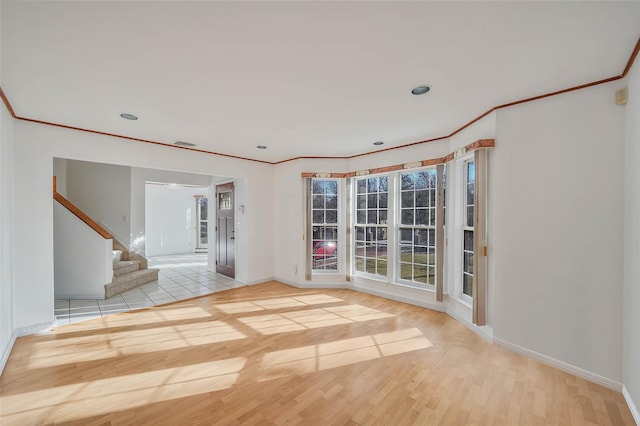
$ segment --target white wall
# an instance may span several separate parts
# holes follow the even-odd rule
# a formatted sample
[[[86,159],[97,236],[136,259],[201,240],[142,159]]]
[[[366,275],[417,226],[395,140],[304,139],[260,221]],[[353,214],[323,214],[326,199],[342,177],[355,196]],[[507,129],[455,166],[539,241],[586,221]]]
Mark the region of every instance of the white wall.
[[[54,202],[53,208],[54,224],[54,294],[57,299],[104,299],[105,293],[104,285],[112,282],[113,274],[112,255],[113,241],[102,237],[58,202]]]
[[[623,209],[623,150],[624,110],[614,104],[614,92],[622,84],[617,83],[598,86],[497,111],[496,126],[496,148],[493,154],[489,187],[490,209],[494,211],[490,255],[494,257],[493,304],[489,308],[493,318],[494,336],[499,341],[559,360],[619,384],[622,379],[622,307]]]
[[[636,62],[628,77],[628,103],[626,107],[625,174],[624,244],[623,326],[623,380],[627,398],[632,408],[636,422],[640,424],[640,292],[640,233],[640,80],[640,64]]]
[[[131,250],[144,256],[150,256],[146,251],[145,230],[145,191],[146,182],[152,182],[175,183],[179,184],[209,186],[210,176],[179,172],[144,168],[131,167],[131,195],[130,246]]]
[[[13,121],[3,103],[0,107],[0,373],[1,373],[15,338],[14,331],[14,305],[13,301],[14,271],[14,245],[13,190]]]
[[[53,173],[56,178],[56,191],[64,197],[67,198],[67,159],[53,158]]]
[[[194,253],[196,247],[197,223],[195,195],[207,196],[208,187],[181,187],[173,188],[169,185],[147,184],[145,201],[146,221],[146,251],[148,256],[154,256],[189,253]]]
[[[347,160],[299,160],[275,165],[275,177],[272,184],[275,190],[274,198],[270,205],[275,218],[274,225],[274,239],[271,244],[264,247],[265,251],[269,250],[276,253],[274,269],[276,279],[295,285],[304,286],[310,284],[305,281],[305,263],[306,247],[305,242],[302,238],[305,232],[304,225],[305,210],[304,201],[304,184],[301,172],[346,172],[348,167]],[[343,285],[347,285],[343,275],[339,276],[323,276],[323,282]]]
[[[14,254],[15,282],[15,327],[40,326],[53,323],[53,222],[51,186],[52,166],[54,157],[138,167],[236,177],[246,179],[246,190],[242,194],[242,203],[248,206],[243,219],[246,223],[245,242],[239,242],[237,258],[245,259],[245,282],[255,282],[273,276],[273,252],[263,249],[272,245],[273,237],[273,211],[270,207],[273,200],[273,165],[197,153],[93,134],[20,121],[15,121],[14,126],[14,217],[16,241]],[[247,243],[251,234],[251,244]]]
[[[131,168],[94,162],[78,161],[67,161],[67,198],[82,211],[98,223],[103,225],[125,246],[129,245],[130,233],[129,225],[131,206]]]

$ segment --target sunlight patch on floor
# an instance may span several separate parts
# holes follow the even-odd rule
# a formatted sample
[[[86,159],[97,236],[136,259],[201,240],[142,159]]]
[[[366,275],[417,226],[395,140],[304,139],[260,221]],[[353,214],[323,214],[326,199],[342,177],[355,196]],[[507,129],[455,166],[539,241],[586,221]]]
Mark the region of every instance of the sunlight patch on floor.
[[[429,348],[434,345],[416,327],[392,332],[382,333],[313,345],[271,352],[264,355],[261,365],[259,381],[263,381],[288,376],[315,372],[357,363],[387,356]]]
[[[215,307],[228,314],[244,313],[274,309],[287,308],[341,302],[344,300],[323,294],[315,294],[313,295],[306,295],[291,297],[283,297],[260,300],[236,302],[216,305]]]
[[[263,315],[240,318],[238,320],[244,324],[265,335],[300,330],[317,328],[370,320],[393,317],[394,315],[383,312],[370,308],[355,304],[341,306],[303,310],[284,313]]]
[[[87,418],[112,412],[116,406],[118,410],[125,410],[150,404],[231,388],[236,382],[240,372],[245,365],[247,358],[239,357],[159,370],[78,383],[2,397],[4,407],[2,412],[3,418],[12,424],[39,424]]]

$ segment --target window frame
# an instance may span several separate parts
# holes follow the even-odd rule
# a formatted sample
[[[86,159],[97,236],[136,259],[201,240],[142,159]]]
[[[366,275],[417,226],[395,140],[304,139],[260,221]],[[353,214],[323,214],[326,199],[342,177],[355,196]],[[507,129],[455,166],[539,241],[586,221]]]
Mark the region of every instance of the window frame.
[[[437,200],[438,196],[437,173],[437,166],[429,166],[416,168],[400,170],[395,173],[396,179],[395,185],[394,204],[395,209],[394,234],[395,238],[394,251],[395,255],[393,284],[421,290],[435,291],[437,282],[437,256],[438,248],[436,244],[437,226]],[[402,248],[401,229],[411,229],[412,233],[411,248],[415,247],[415,230],[422,230],[427,231],[428,238],[425,246],[428,259],[430,249],[432,249],[434,258],[432,263],[427,260],[426,266],[427,282],[414,281],[415,265],[414,261],[415,251],[412,249],[412,262],[402,262]],[[415,206],[415,196],[416,190],[425,190],[434,192],[434,198],[432,203],[430,199],[426,210],[432,210],[435,214],[432,225],[430,220],[428,225],[416,225],[415,214],[417,207],[425,207],[423,206]],[[413,174],[427,172],[434,174],[435,183],[432,187],[428,186],[425,188],[414,188],[410,190],[402,190],[402,174]],[[413,225],[402,224],[402,192],[406,193],[411,191],[414,193],[413,200],[414,204],[412,208],[414,212]],[[412,275],[411,280],[402,277],[402,264],[411,265]],[[433,284],[429,282],[429,274],[431,268],[433,271]],[[433,240],[433,245],[428,244]],[[429,211],[428,215],[430,218],[431,214]]]
[[[379,281],[389,282],[392,278],[390,267],[393,257],[392,253],[393,247],[391,244],[392,239],[390,227],[393,223],[393,207],[389,207],[393,199],[393,185],[394,181],[393,174],[389,173],[382,174],[357,176],[350,179],[352,189],[351,208],[352,220],[350,225],[351,231],[351,239],[350,243],[352,248],[350,257],[351,267],[351,274],[355,277],[359,277]],[[373,245],[378,241],[377,236],[375,240],[368,240],[366,236],[364,240],[358,238],[358,228],[364,228],[365,235],[368,228],[375,228],[377,233],[379,229],[385,229],[387,238],[386,243],[386,270],[384,275],[368,272],[366,266],[368,260],[373,259],[377,269],[380,262],[377,244],[375,257],[362,256],[358,256],[358,242],[364,242],[366,251],[366,243],[370,241]],[[377,194],[377,205],[375,209],[378,219],[381,209],[379,205],[380,195],[386,193],[387,200],[386,209],[386,223],[382,224],[378,223],[369,223],[369,210],[375,210],[369,208],[370,196]],[[376,191],[369,192],[369,180],[387,178],[387,188],[386,192]],[[362,180],[366,181],[366,192],[359,192],[358,182]],[[358,211],[364,210],[366,215],[364,223],[358,222]],[[358,270],[358,258],[364,259],[365,265],[365,271]],[[359,196],[365,196],[365,209],[359,208]]]
[[[476,236],[474,222],[474,217],[469,218],[469,208],[474,212],[476,200],[475,191],[476,193],[476,166],[474,157],[471,156],[462,160],[462,177],[463,189],[462,194],[461,245],[461,284],[459,290],[459,296],[470,303],[473,299],[473,280],[475,279],[473,265],[475,260],[474,243]],[[473,162],[473,203],[469,205],[469,175],[468,168]],[[464,282],[466,276],[471,276],[470,287],[470,294],[465,293]],[[465,234],[470,231],[472,236],[470,249],[465,248]],[[465,261],[465,255],[471,256],[471,272],[467,271]],[[471,225],[468,224],[470,218]]]

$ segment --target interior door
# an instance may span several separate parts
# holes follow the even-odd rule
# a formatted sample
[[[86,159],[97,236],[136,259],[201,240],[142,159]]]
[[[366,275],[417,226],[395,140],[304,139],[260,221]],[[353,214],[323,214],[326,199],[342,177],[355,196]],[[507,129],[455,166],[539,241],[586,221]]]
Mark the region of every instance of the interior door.
[[[217,250],[216,259],[216,271],[224,275],[235,278],[235,253],[234,202],[234,187],[233,183],[230,183],[216,186],[216,203],[217,207],[216,224],[216,246]]]

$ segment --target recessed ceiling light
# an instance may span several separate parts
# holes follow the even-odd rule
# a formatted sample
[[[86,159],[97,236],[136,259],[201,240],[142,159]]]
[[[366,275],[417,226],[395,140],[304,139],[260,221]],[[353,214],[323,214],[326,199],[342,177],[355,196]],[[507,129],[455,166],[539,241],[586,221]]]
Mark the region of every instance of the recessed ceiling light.
[[[382,141],[377,141],[372,143],[374,144],[372,145],[380,146],[378,145],[383,145],[384,142]]]
[[[195,144],[187,142],[181,141],[177,141],[173,143],[176,145],[188,147],[192,147],[196,146]]]
[[[431,90],[429,89],[431,89],[429,85],[420,85],[422,86],[418,86],[412,89],[411,92],[414,95],[420,95],[425,94]]]
[[[259,145],[255,147],[258,149],[263,149],[261,150],[267,149],[267,146],[263,145]]]
[[[123,119],[132,120],[136,120],[139,118],[136,116],[131,114],[125,113],[120,114],[120,115]]]

